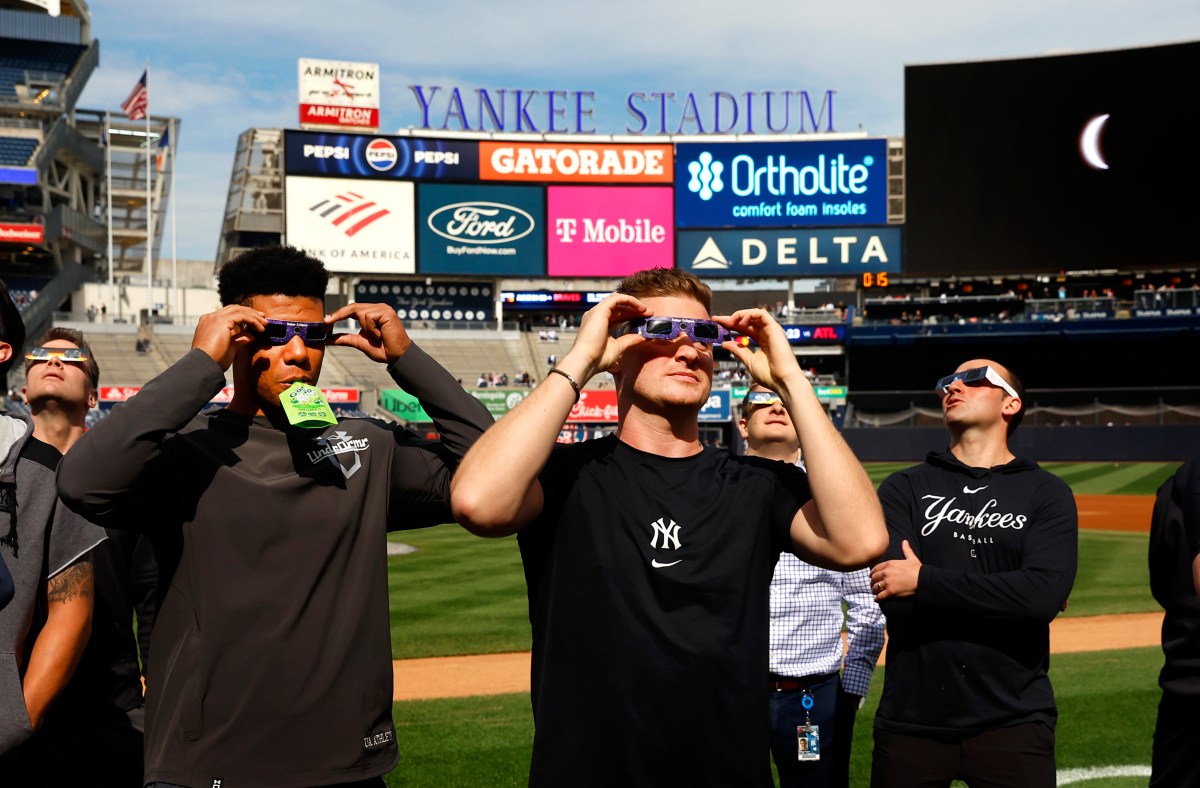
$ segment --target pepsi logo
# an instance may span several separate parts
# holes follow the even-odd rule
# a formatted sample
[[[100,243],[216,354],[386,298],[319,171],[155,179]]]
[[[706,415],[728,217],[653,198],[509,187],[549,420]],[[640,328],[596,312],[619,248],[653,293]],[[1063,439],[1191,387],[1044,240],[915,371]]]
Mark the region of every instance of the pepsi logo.
[[[375,170],[383,172],[389,170],[395,166],[399,158],[396,146],[387,139],[379,138],[370,142],[366,147],[365,156],[368,165]]]

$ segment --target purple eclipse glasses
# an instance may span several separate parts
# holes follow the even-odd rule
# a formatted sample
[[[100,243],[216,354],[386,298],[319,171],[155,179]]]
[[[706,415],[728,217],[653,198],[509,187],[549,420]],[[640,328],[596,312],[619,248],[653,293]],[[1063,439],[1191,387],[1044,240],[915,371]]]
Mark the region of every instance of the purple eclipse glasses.
[[[313,347],[322,347],[328,341],[330,334],[328,325],[323,322],[307,322],[266,319],[265,326],[258,336],[270,344],[279,345],[287,344],[294,336],[299,336],[306,345]]]
[[[635,332],[646,339],[673,341],[682,330],[691,341],[712,344],[720,344],[736,337],[733,333],[711,320],[667,317],[652,317],[633,320],[618,327],[614,332],[614,337]]]

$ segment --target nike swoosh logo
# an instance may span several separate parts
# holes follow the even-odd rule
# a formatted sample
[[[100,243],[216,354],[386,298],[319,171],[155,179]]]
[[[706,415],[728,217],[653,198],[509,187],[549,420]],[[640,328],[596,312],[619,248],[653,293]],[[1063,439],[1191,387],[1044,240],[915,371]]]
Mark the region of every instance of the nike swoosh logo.
[[[663,568],[673,566],[679,563],[681,563],[681,559],[670,563],[662,563],[655,559],[652,559],[651,563],[652,567],[657,568]]]
[[[972,489],[966,486],[963,487],[963,492],[966,494],[973,494],[981,491],[988,488],[988,484],[974,489]]]

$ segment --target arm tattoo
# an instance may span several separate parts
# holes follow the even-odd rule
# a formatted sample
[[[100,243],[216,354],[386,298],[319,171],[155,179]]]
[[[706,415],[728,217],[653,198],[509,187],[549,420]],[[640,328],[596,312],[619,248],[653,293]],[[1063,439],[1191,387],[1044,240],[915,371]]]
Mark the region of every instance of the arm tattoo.
[[[86,598],[92,595],[92,568],[90,560],[80,560],[48,581],[47,596],[47,603],[59,602],[64,603],[69,602],[76,598]]]

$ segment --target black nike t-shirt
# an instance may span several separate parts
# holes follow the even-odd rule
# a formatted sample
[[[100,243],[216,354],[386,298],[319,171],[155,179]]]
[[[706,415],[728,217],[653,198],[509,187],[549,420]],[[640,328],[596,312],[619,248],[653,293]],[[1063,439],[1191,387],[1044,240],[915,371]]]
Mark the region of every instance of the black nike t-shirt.
[[[528,585],[533,638],[532,698],[536,727],[530,785],[770,785],[766,696],[770,578],[779,552],[790,549],[789,526],[797,510],[811,498],[805,474],[791,464],[736,456],[710,447],[689,458],[665,458],[635,450],[612,437],[556,448],[539,479],[545,496],[542,514],[518,536]]]

